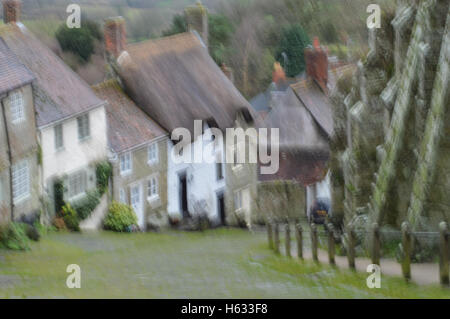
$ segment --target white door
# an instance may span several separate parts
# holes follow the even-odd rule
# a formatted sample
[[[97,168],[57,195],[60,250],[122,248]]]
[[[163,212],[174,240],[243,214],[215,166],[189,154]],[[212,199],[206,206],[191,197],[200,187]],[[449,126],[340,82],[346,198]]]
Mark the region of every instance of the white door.
[[[142,231],[144,228],[144,216],[142,206],[143,208],[142,201],[142,196],[141,187],[140,185],[136,185],[131,187],[131,205],[138,218],[138,224]]]

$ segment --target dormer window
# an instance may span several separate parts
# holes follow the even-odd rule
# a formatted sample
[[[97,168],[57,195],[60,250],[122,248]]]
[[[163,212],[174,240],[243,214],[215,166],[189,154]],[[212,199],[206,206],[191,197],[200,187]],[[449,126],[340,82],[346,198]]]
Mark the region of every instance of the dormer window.
[[[11,117],[13,123],[17,123],[21,122],[25,120],[24,100],[23,95],[21,92],[18,91],[11,93],[10,98]]]

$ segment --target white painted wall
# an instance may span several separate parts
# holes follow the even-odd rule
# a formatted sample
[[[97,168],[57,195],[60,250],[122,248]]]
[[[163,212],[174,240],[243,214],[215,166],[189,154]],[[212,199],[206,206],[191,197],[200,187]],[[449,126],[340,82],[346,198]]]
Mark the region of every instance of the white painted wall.
[[[89,112],[90,132],[90,138],[80,142],[78,139],[78,127],[76,117],[63,122],[63,129],[64,149],[59,151],[55,149],[54,125],[40,129],[40,140],[42,149],[43,163],[42,167],[44,188],[48,190],[50,178],[78,171],[94,161],[102,160],[107,157],[107,132],[105,108],[102,106]]]
[[[168,140],[168,214],[173,217],[177,217],[182,218],[182,214],[180,205],[179,178],[179,174],[185,171],[187,179],[188,207],[192,217],[195,213],[193,205],[195,201],[205,200],[207,205],[207,213],[210,220],[217,223],[220,219],[217,204],[217,192],[225,191],[226,185],[225,181],[226,171],[225,173],[226,166],[223,164],[223,174],[224,178],[221,180],[217,180],[215,156],[211,154],[206,157],[214,162],[210,163],[205,162],[201,163],[184,164],[186,163],[179,164],[175,163],[172,156],[174,146],[171,140]],[[222,146],[219,151],[224,162],[225,154],[223,143],[220,139],[218,144]],[[198,139],[190,145],[193,147],[200,145],[202,140]],[[211,143],[208,141],[203,141],[204,145]],[[206,130],[204,136],[209,136]]]
[[[328,198],[331,199],[331,189],[330,178],[330,174],[329,171],[325,178],[321,181],[315,184],[307,186],[306,188],[307,210],[307,215],[309,218],[310,210],[310,209],[313,204],[315,199],[320,197],[324,198]],[[331,211],[330,214],[331,216]]]

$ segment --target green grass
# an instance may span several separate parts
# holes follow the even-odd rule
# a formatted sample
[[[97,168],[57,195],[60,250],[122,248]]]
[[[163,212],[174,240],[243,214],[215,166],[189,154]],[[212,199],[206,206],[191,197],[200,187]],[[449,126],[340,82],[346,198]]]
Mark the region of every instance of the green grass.
[[[62,298],[387,298],[450,298],[450,290],[434,287],[421,287],[406,283],[400,278],[382,278],[382,289],[367,289],[365,274],[357,274],[323,265],[275,256],[266,247],[265,233],[252,234],[242,230],[219,229],[202,233],[170,232],[159,234],[116,234],[112,233],[88,234],[52,233],[33,245],[30,252],[15,252],[0,250],[0,297],[13,298],[31,297]],[[66,284],[68,264],[80,264],[82,275],[81,289],[67,289]]]

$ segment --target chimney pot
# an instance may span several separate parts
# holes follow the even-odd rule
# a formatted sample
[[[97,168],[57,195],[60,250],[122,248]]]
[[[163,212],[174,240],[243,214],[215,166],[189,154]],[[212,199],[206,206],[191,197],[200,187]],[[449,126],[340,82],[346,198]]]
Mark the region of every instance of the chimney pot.
[[[126,28],[125,21],[123,17],[115,17],[113,18],[108,18],[105,22],[104,29],[105,47],[106,51],[112,55],[117,59],[121,53],[125,50],[126,46]]]
[[[21,5],[21,1],[19,0],[4,0],[3,3],[3,10],[4,22],[5,24],[18,22],[20,19]]]

